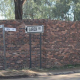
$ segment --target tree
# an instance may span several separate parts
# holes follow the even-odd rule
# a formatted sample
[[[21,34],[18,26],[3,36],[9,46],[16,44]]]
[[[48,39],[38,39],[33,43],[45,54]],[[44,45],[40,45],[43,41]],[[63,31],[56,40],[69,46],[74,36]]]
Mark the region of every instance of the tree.
[[[28,1],[24,0],[0,0],[0,15],[4,16],[6,19],[23,19],[21,18],[26,19],[50,19],[65,20],[75,20],[73,21],[79,20],[80,22],[80,0],[26,0]],[[25,1],[25,5],[24,3]],[[22,16],[23,14],[23,18]]]
[[[22,16],[23,12],[22,7],[23,3],[27,0],[14,0],[15,6],[15,19],[21,19],[22,21]]]

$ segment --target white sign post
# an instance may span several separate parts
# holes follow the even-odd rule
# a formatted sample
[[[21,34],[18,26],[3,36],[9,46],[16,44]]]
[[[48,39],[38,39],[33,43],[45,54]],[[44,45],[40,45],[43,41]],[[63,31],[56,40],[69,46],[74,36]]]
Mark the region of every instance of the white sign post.
[[[4,53],[4,68],[6,71],[6,55],[5,44],[5,36],[4,25],[0,25],[0,28],[3,28],[3,41],[4,51],[3,55]]]
[[[4,25],[0,25],[0,28],[3,28],[3,39],[4,51],[4,69],[6,70],[7,69],[6,58],[6,53],[5,40],[5,31],[16,31],[16,28],[5,28]]]
[[[31,33],[40,33],[40,69],[41,67],[41,33],[45,32],[44,31],[44,26],[42,25],[40,26],[25,26],[25,33],[30,33],[29,36],[29,40],[30,44],[29,42],[30,46],[30,69],[32,66],[31,63],[32,65],[31,56]]]
[[[4,69],[6,70],[7,69],[6,58],[6,51],[5,47],[6,49],[5,44],[5,28],[3,24],[3,38],[4,50]]]

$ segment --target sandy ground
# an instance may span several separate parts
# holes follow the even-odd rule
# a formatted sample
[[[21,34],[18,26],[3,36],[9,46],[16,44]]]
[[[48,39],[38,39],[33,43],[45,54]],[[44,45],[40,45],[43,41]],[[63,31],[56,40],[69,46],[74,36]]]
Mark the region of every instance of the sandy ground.
[[[49,80],[80,80],[80,68],[72,68],[74,69],[70,69],[58,70],[53,70],[49,71],[51,70],[46,71],[42,70],[29,70],[31,69],[25,70],[8,70],[4,71],[6,70],[1,70],[0,73],[0,80],[6,80],[4,79],[9,80],[15,80],[13,79],[20,80],[38,80],[36,79],[41,80],[46,80],[44,79]]]
[[[1,80],[80,80],[80,73],[75,73],[73,74],[69,74],[65,75],[67,74],[63,75],[59,75],[47,76],[46,77],[44,76],[32,78],[24,78],[12,79],[0,79]]]

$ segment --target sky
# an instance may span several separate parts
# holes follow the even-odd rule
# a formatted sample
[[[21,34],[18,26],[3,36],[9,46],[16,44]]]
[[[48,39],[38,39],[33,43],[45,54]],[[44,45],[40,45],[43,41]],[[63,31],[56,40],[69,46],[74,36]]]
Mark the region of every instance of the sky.
[[[4,17],[0,16],[0,20],[4,19]]]
[[[6,19],[5,18],[3,15],[2,17],[0,13],[0,20]]]

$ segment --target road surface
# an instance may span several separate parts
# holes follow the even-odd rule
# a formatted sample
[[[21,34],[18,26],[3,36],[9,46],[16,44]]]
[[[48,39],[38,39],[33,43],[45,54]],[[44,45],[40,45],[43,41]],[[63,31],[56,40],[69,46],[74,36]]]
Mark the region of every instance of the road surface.
[[[72,73],[74,74],[69,74],[59,75],[47,76],[40,77],[32,78],[24,78],[12,79],[0,79],[1,80],[80,80],[80,73]]]

